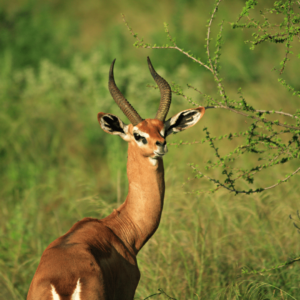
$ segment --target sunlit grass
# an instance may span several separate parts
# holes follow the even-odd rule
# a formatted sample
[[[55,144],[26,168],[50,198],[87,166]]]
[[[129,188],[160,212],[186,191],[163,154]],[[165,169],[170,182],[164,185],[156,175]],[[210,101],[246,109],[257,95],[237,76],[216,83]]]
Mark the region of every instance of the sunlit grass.
[[[78,220],[87,216],[102,218],[110,213],[126,197],[126,143],[117,137],[105,135],[100,129],[96,119],[97,111],[107,111],[118,114],[124,119],[106,91],[107,66],[96,54],[84,61],[76,58],[73,64],[75,69],[65,70],[44,61],[39,74],[35,75],[28,69],[15,75],[13,80],[17,87],[22,82],[16,104],[2,100],[6,109],[0,116],[2,128],[5,132],[5,139],[1,139],[2,173],[0,233],[1,237],[0,267],[1,297],[5,299],[20,299],[24,297],[43,251],[50,242],[67,231]],[[169,152],[165,159],[166,175],[166,194],[164,210],[160,227],[138,256],[142,277],[135,296],[140,300],[154,293],[160,288],[177,299],[231,299],[240,295],[241,299],[256,299],[259,293],[266,295],[281,294],[276,288],[297,296],[298,283],[297,279],[298,265],[294,265],[278,272],[273,272],[266,277],[242,275],[241,268],[258,269],[269,268],[299,253],[298,237],[287,215],[295,213],[299,205],[297,177],[273,190],[255,196],[235,196],[222,191],[213,194],[205,193],[210,187],[210,182],[194,179],[188,163],[193,162],[200,165],[212,157],[209,145],[200,143],[192,146],[169,146]],[[116,73],[118,82],[122,83],[126,78],[130,80],[127,92],[132,103],[144,117],[154,116],[159,91],[146,89],[146,83],[151,82],[147,69],[133,66]],[[216,134],[241,125],[239,118],[233,118],[221,111],[207,111],[205,116],[196,127],[169,140],[201,140],[203,126],[209,126]],[[269,184],[284,176],[292,166],[287,165],[285,170],[275,167],[273,171],[265,173],[258,183]],[[177,97],[174,101],[171,114],[190,106]],[[240,164],[251,164],[251,160],[241,158]],[[96,69],[92,66],[96,61],[101,67]],[[8,95],[11,82],[5,86]],[[222,147],[231,147],[229,141]],[[280,101],[280,95],[273,100]],[[82,72],[77,72],[79,65]],[[143,101],[138,100],[144,95]]]
[[[111,41],[109,51],[104,47],[90,51],[98,35],[104,35],[103,28],[87,34],[94,25],[92,21],[83,24],[82,36],[73,43],[85,42],[82,48],[87,54],[74,53],[67,68],[43,58],[37,58],[38,69],[30,66],[15,71],[12,56],[8,50],[1,58],[0,82],[0,299],[24,299],[41,256],[48,244],[68,230],[77,221],[86,216],[101,218],[107,215],[125,199],[127,191],[126,166],[126,143],[117,137],[105,134],[99,127],[96,117],[99,111],[113,113],[127,121],[109,95],[107,88],[107,75],[111,58],[117,56],[115,75],[118,85],[143,118],[154,117],[158,104],[160,92],[145,86],[153,83],[145,61],[141,65],[138,60],[151,52],[127,48],[130,44],[119,29],[106,29]],[[138,300],[156,293],[159,288],[175,299],[299,299],[299,263],[263,274],[243,275],[241,271],[244,267],[250,270],[268,269],[299,255],[300,247],[297,232],[288,216],[299,210],[299,175],[293,177],[290,181],[264,193],[250,196],[230,194],[222,190],[212,194],[208,192],[212,185],[204,179],[195,179],[188,163],[198,164],[200,169],[214,155],[207,143],[193,145],[169,146],[169,153],[164,159],[166,174],[166,193],[164,209],[159,229],[137,256],[142,276],[136,294]],[[236,91],[241,85],[249,103],[262,109],[278,109],[282,107],[288,112],[293,112],[299,107],[297,98],[291,97],[283,87],[277,85],[277,77],[271,71],[277,52],[265,48],[256,54],[235,43],[240,37],[230,33],[224,47],[222,74],[230,97],[237,97]],[[171,54],[153,53],[156,70],[169,81],[175,81],[184,87],[184,93],[193,97],[195,102],[204,105],[202,97],[184,86],[189,83],[214,96],[218,93],[213,79],[205,72]],[[208,110],[199,124],[187,131],[168,138],[169,142],[202,140],[204,127],[210,128],[211,134],[216,136],[247,127],[247,120],[228,111]],[[283,168],[275,167],[262,173],[254,182],[253,187],[267,186],[281,179],[296,167],[286,163]],[[199,17],[195,10],[201,8],[199,3],[185,10],[190,22],[174,19],[173,29],[184,26],[180,36],[187,41],[202,37],[199,28],[194,37],[184,35],[184,30],[193,30]],[[161,39],[156,19],[150,13],[145,20],[140,16],[132,23],[148,37]],[[104,7],[107,14],[113,5],[89,2],[80,18],[87,19],[91,9],[95,11],[91,19],[97,18],[98,13],[95,8]],[[192,106],[182,98],[174,96],[169,116]],[[238,144],[242,139],[219,142],[220,152],[227,152]],[[162,13],[170,4],[161,2],[157,11],[163,23],[172,12]],[[135,7],[124,7],[130,12],[127,19],[131,19],[144,9],[145,3]],[[236,164],[250,166],[256,158],[250,155],[238,159]],[[290,67],[291,80],[297,81],[297,63]],[[215,177],[222,176],[219,170],[211,171]],[[77,16],[79,7],[75,6],[72,16]],[[203,16],[210,8],[206,7],[202,11]],[[163,294],[152,298],[164,298]],[[225,9],[224,16],[230,13]],[[119,22],[112,18],[111,22]]]

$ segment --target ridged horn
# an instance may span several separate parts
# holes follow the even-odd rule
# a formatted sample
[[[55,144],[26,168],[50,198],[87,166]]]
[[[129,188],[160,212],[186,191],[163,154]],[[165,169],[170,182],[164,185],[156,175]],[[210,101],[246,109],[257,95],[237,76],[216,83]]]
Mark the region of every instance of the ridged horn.
[[[156,115],[155,118],[159,120],[164,121],[168,113],[171,103],[171,89],[169,85],[165,79],[164,79],[159,75],[158,75],[152,65],[149,57],[147,57],[148,65],[151,74],[153,78],[157,84],[160,90],[161,96],[160,104]]]
[[[109,81],[108,86],[112,97],[119,107],[129,120],[134,126],[141,122],[143,120],[136,111],[131,105],[125,98],[116,85],[114,78],[114,74],[113,72],[114,66],[116,59],[114,59],[111,65],[109,73]]]

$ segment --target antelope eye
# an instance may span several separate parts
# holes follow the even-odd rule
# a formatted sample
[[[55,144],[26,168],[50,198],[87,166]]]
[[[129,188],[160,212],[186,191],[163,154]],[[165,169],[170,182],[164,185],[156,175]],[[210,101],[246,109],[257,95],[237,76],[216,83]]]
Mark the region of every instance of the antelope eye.
[[[146,138],[142,136],[137,133],[134,133],[134,137],[136,141],[141,141],[143,144],[147,144],[147,142]]]
[[[138,133],[134,133],[134,137],[136,141],[138,141],[142,138],[141,137]]]

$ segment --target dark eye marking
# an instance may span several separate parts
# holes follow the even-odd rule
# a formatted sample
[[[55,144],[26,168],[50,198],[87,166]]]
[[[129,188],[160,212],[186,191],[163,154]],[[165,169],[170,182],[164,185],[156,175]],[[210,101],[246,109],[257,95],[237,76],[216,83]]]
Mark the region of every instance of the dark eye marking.
[[[134,133],[134,137],[136,141],[138,141],[142,138],[141,137],[138,133]]]
[[[134,137],[136,141],[142,141],[143,144],[147,144],[147,142],[146,138],[137,133],[134,133]]]

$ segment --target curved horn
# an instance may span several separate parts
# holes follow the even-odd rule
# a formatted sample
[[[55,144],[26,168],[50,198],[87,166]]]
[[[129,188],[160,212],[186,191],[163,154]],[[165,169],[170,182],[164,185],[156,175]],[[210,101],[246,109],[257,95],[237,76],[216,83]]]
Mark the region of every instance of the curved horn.
[[[109,73],[109,83],[108,85],[111,95],[124,114],[126,115],[129,120],[134,126],[141,122],[143,120],[136,111],[131,105],[125,98],[122,94],[118,88],[115,83],[113,71],[114,67],[114,64],[116,59],[114,59],[111,65]]]
[[[161,77],[161,76],[157,74],[152,65],[149,57],[147,57],[148,65],[151,74],[153,78],[157,84],[160,90],[161,96],[160,104],[155,118],[164,122],[170,108],[171,100],[171,89],[169,85],[166,80]]]

